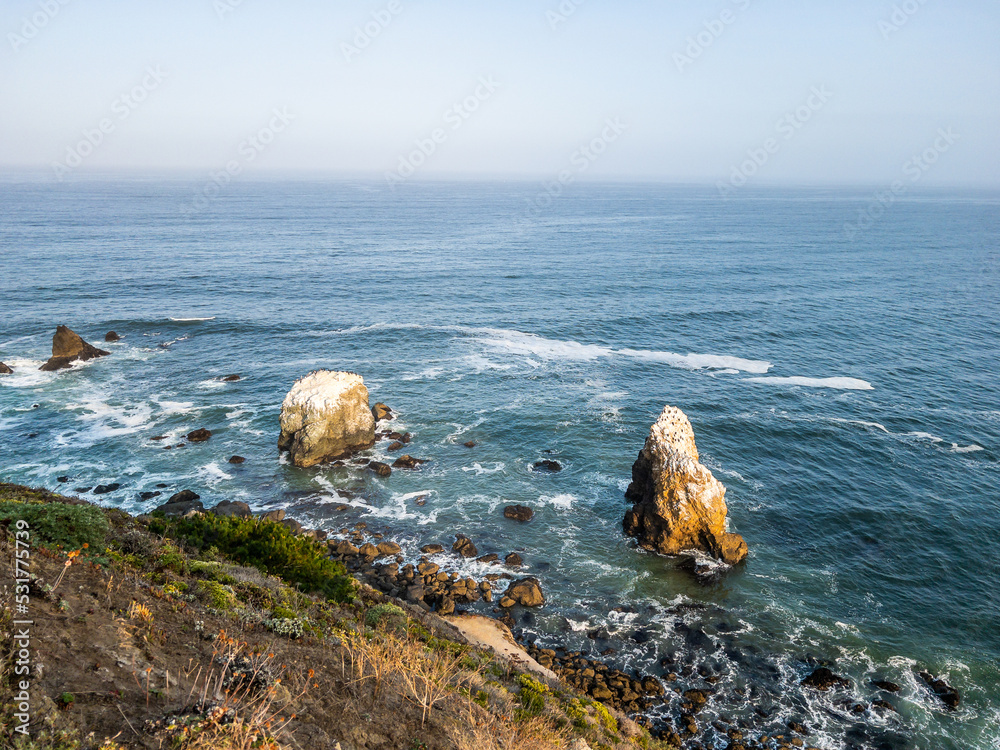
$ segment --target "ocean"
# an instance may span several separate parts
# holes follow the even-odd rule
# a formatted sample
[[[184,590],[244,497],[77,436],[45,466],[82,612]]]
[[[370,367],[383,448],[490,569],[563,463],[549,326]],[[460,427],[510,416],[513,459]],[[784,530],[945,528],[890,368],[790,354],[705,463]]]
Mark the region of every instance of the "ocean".
[[[192,488],[207,503],[240,499],[261,510],[281,507],[306,524],[334,531],[361,521],[392,534],[414,560],[421,545],[470,535],[482,553],[518,551],[547,594],[547,606],[517,615],[525,636],[541,644],[614,651],[613,664],[658,675],[687,666],[719,678],[703,717],[722,716],[777,734],[788,720],[806,724],[816,747],[947,749],[1000,747],[1000,381],[1000,193],[950,190],[914,192],[873,213],[873,188],[746,188],[723,200],[714,188],[644,184],[577,185],[550,199],[529,182],[406,183],[391,191],[382,181],[241,181],[197,201],[204,179],[82,179],[61,184],[7,177],[0,184],[0,359],[16,370],[0,380],[0,479],[69,492],[115,481],[121,489],[87,499],[137,512],[149,511],[175,491]],[[651,425],[665,404],[681,407],[691,420],[703,461],[726,486],[730,524],[750,545],[746,565],[704,585],[671,560],[643,552],[620,532],[631,466]],[[360,468],[295,469],[277,454],[279,404],[296,379],[320,367],[359,372],[372,395],[399,413],[393,429],[413,433],[408,452],[430,463],[383,478]],[[39,373],[57,324],[66,324],[113,355],[55,373]],[[852,680],[848,691],[821,693],[798,684],[819,663]],[[961,690],[960,710],[949,713],[916,674],[924,668]],[[502,508],[516,502],[537,512],[527,525],[502,518]],[[168,451],[188,430],[212,429],[211,441]],[[563,471],[544,475],[529,468],[542,457],[560,461]],[[869,683],[875,678],[899,683],[900,694],[886,697]],[[475,576],[495,569],[477,562],[454,562]],[[875,698],[888,698],[898,712],[870,707]],[[101,344],[108,329],[123,336],[118,344]],[[163,483],[161,498],[139,499]],[[367,455],[387,456],[384,441]]]

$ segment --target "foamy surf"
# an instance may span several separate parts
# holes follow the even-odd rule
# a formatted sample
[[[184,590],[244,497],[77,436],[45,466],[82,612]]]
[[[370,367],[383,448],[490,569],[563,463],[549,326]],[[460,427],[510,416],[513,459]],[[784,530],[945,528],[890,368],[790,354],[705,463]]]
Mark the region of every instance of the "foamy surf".
[[[745,382],[758,383],[772,385],[785,385],[815,388],[824,388],[844,390],[874,390],[874,385],[864,380],[847,377],[816,378],[796,376],[788,377],[771,376],[767,377],[746,378]]]
[[[211,316],[209,317],[188,317],[184,318],[170,317],[169,320],[173,322],[201,322],[215,320],[217,316]]]

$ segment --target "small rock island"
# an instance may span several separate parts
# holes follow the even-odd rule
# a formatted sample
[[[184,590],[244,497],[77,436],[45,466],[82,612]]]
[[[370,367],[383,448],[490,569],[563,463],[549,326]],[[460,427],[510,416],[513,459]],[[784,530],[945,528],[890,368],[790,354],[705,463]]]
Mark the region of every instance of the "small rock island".
[[[725,531],[727,507],[724,497],[726,489],[700,461],[692,426],[686,415],[678,407],[666,406],[656,422],[651,426],[649,435],[633,466],[631,483],[626,492],[626,498],[634,504],[626,513],[623,524],[624,534],[637,538],[641,547],[666,555],[675,555],[688,551],[702,551],[733,566],[747,557],[747,545],[740,535]]]

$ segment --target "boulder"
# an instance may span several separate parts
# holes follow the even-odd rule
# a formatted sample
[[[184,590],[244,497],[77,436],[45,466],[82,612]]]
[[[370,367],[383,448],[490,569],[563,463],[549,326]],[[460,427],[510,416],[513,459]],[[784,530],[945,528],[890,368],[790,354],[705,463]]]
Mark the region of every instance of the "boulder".
[[[477,446],[476,442],[472,440],[468,440],[470,441],[466,441],[463,445],[468,448],[473,448]]]
[[[821,691],[825,691],[833,687],[850,687],[850,681],[840,676],[835,674],[829,669],[825,667],[819,667],[801,681],[802,685],[816,689]]]
[[[192,512],[204,512],[204,506],[198,498],[197,494],[187,490],[176,494],[170,498],[167,502],[155,509],[161,511],[168,517],[184,516]]]
[[[13,370],[7,365],[0,361],[0,374],[12,374]]]
[[[562,471],[562,466],[559,462],[549,459],[545,459],[536,462],[532,465],[532,469],[537,472],[541,472],[556,473]]]
[[[531,577],[515,580],[509,586],[502,596],[518,604],[528,607],[542,606],[545,602],[545,598],[541,589],[538,579]]]
[[[394,555],[401,553],[401,548],[399,544],[391,541],[382,541],[376,547],[380,557]]]
[[[228,463],[235,465],[239,465],[244,464],[246,460],[243,456],[234,455],[228,459]]]
[[[109,355],[109,352],[97,348],[86,342],[77,334],[65,326],[59,325],[53,338],[52,351],[52,356],[39,370],[44,371],[54,371],[67,368],[75,361],[87,361],[99,357]]]
[[[444,551],[444,547],[439,544],[428,544],[421,547],[420,551],[425,554],[438,554]]]
[[[532,509],[526,506],[518,505],[504,507],[504,517],[521,522],[527,522],[533,517],[534,513]]]
[[[692,427],[686,415],[675,407],[667,406],[653,425],[644,446],[633,466],[631,483],[626,492],[626,498],[635,504],[625,515],[623,526],[625,534],[638,538],[641,547],[663,554],[673,555],[692,550],[702,551],[731,565],[744,561],[748,548],[740,535],[726,532],[726,515],[725,488],[700,461]]]
[[[418,459],[406,454],[393,461],[392,467],[395,468],[414,469],[427,461],[423,459]]]
[[[504,561],[507,566],[512,567],[519,567],[523,565],[523,560],[521,556],[516,552],[512,552],[506,556]]]
[[[121,337],[114,331],[110,331],[105,334],[104,341],[108,343],[112,343],[120,341]]]
[[[118,483],[110,483],[105,485],[99,485],[94,488],[93,493],[97,495],[106,494],[116,491],[122,486]]]
[[[386,420],[391,420],[394,418],[392,410],[384,403],[379,402],[370,408],[374,419],[377,421]]]
[[[280,451],[288,451],[293,465],[304,468],[346,457],[356,451],[371,447],[375,441],[375,421],[368,402],[368,392],[361,376],[353,373],[323,370],[311,373],[297,381],[284,399],[280,416],[281,431],[278,446]]]
[[[942,679],[937,678],[925,671],[920,671],[919,676],[945,705],[951,712],[958,708],[960,701],[960,695],[957,689],[947,683]]]
[[[303,533],[303,527],[301,523],[294,519],[289,517],[280,520],[280,524],[284,526],[294,534],[299,534]]]
[[[242,377],[238,374],[231,374],[221,378],[222,382],[238,382]]]
[[[453,545],[452,551],[457,553],[464,557],[473,558],[478,556],[478,551],[471,539],[463,535],[457,535],[455,543]]]
[[[211,512],[218,516],[229,517],[233,516],[246,518],[252,515],[250,507],[246,502],[225,500],[216,505]]]
[[[200,496],[196,493],[190,490],[183,490],[171,496],[166,503],[170,504],[173,503],[190,502],[195,501],[200,499]]]
[[[382,462],[372,461],[367,465],[370,469],[380,476],[387,477],[391,475],[392,469],[389,465]]]
[[[190,432],[185,436],[189,442],[204,442],[211,438],[212,433],[209,429],[201,428]]]
[[[280,523],[285,517],[285,509],[277,509],[276,510],[268,511],[263,513],[258,517],[263,521],[270,521]]]

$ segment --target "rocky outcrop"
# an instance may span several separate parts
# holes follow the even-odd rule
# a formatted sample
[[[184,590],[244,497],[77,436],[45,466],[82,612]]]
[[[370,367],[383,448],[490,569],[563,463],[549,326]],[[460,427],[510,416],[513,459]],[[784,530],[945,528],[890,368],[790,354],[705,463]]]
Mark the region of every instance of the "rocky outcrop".
[[[536,607],[545,604],[545,598],[537,578],[529,577],[513,581],[500,599],[500,606],[506,608],[516,604],[527,607]]]
[[[188,441],[193,443],[204,442],[210,439],[212,435],[211,431],[205,428],[200,428],[190,432],[186,436]]]
[[[635,504],[626,514],[623,525],[626,534],[638,538],[640,546],[662,554],[673,555],[692,550],[702,551],[729,564],[740,563],[747,556],[747,547],[742,537],[726,531],[726,515],[725,488],[700,461],[692,427],[686,415],[678,408],[667,406],[653,425],[643,448],[633,466],[632,482],[626,492],[626,498]]]
[[[52,357],[39,370],[44,371],[54,371],[67,368],[75,361],[85,361],[110,354],[97,348],[86,342],[77,334],[65,326],[59,325],[53,338]]]
[[[532,509],[526,506],[518,505],[512,505],[504,508],[504,517],[521,522],[526,522],[532,519],[534,512]]]
[[[944,703],[948,710],[952,711],[957,710],[960,703],[960,695],[957,689],[950,685],[942,679],[936,678],[926,671],[922,671],[918,674],[924,682],[939,699]]]
[[[7,365],[0,361],[0,374],[12,374],[13,370]]]
[[[473,558],[478,556],[478,551],[474,543],[467,536],[461,535],[457,535],[456,540],[453,545],[452,551],[466,558]]]
[[[380,402],[372,406],[371,409],[373,417],[376,421],[388,420],[392,420],[394,417],[392,410],[385,404]]]
[[[108,343],[112,343],[120,341],[121,337],[118,333],[114,331],[110,331],[105,334],[104,341]]]
[[[353,373],[330,371],[316,371],[298,380],[283,401],[280,418],[281,432],[278,446],[280,451],[288,451],[293,465],[304,468],[346,457],[356,451],[371,447],[375,441],[375,421],[368,403],[369,394],[361,376]]]

